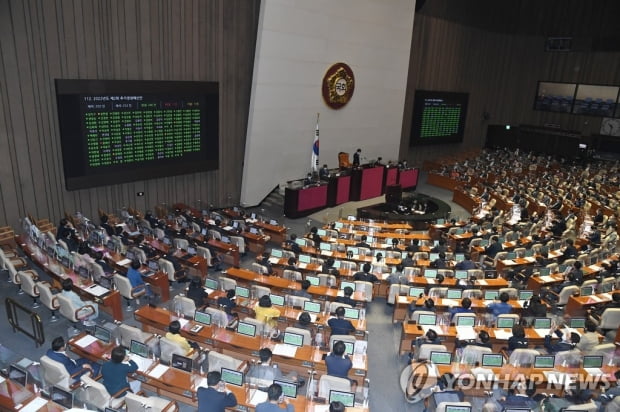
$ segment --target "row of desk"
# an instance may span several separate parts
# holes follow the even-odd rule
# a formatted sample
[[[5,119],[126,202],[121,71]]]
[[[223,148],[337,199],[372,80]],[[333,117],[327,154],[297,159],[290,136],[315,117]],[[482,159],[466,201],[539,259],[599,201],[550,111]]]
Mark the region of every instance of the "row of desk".
[[[344,174],[330,175],[329,179],[315,184],[301,187],[286,187],[285,192],[285,201],[284,212],[287,217],[294,218],[306,216],[323,208],[336,206],[351,201],[359,201],[378,197],[385,193],[387,186],[400,185],[403,190],[411,189],[417,187],[419,169],[406,169],[390,168],[383,166],[373,166],[365,165],[364,167],[352,169],[350,174]]]

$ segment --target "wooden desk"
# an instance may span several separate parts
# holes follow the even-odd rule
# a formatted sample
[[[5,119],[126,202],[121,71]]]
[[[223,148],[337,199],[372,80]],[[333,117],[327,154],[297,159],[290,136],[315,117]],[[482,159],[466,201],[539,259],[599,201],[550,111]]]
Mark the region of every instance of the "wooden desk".
[[[0,383],[0,410],[7,411],[15,411],[20,409],[36,399],[38,396],[35,392],[9,379],[5,379],[4,382]],[[47,401],[37,412],[57,412],[64,411],[65,408],[51,401]]]
[[[158,270],[156,273],[150,276],[143,277],[144,281],[152,286],[153,289],[160,297],[161,302],[166,302],[170,299],[169,284],[168,278],[166,274]],[[107,260],[112,266],[116,270],[120,273],[126,274],[128,269],[127,266],[117,264],[125,258],[119,253],[108,251],[108,258]]]
[[[239,249],[236,245],[223,242],[219,240],[215,239],[209,239],[207,243],[211,246],[223,253],[222,257],[226,263],[233,265],[235,267],[240,267],[240,256]]]
[[[588,296],[570,296],[567,303],[565,312],[573,316],[581,316],[586,315],[588,309],[593,306],[610,302],[612,299],[612,292],[608,293],[602,293],[594,295]]]
[[[337,221],[346,225],[360,226],[378,228],[382,231],[384,230],[388,231],[392,231],[397,229],[412,230],[414,229],[410,224],[404,223],[394,223],[374,221],[354,220],[350,220],[341,218]]]
[[[234,210],[229,208],[226,208],[221,210],[224,214],[234,219],[243,219],[247,224],[255,226],[260,228],[270,236],[272,241],[276,243],[280,243],[286,241],[286,237],[287,227],[280,225],[272,225],[267,222],[256,219],[249,219],[242,216],[240,212]]]
[[[116,320],[123,321],[123,310],[121,306],[121,297],[119,292],[115,290],[108,293],[100,297],[94,296],[88,292],[88,287],[94,283],[90,280],[84,281],[74,272],[70,269],[63,266],[61,263],[45,254],[39,247],[31,242],[28,237],[21,235],[16,238],[17,243],[27,256],[42,270],[50,276],[55,287],[59,288],[63,280],[70,277],[74,283],[73,290],[85,299],[94,301],[98,303],[101,310],[107,313]]]
[[[427,183],[431,185],[437,186],[442,188],[450,190],[454,190],[459,184],[458,180],[453,179],[448,176],[444,176],[439,174],[429,172],[427,176]]]
[[[478,207],[480,202],[479,198],[475,198],[468,193],[461,189],[453,189],[453,196],[452,200],[456,203],[461,206],[465,209],[471,214],[473,214],[473,211]]]

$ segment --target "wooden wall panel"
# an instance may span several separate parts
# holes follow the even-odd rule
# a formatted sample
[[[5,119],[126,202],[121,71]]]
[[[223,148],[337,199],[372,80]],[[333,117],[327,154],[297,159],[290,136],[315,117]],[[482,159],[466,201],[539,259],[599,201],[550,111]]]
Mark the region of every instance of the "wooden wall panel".
[[[94,217],[98,208],[113,211],[125,206],[149,209],[158,204],[171,204],[177,201],[218,205],[238,200],[245,140],[260,0],[45,0],[0,0],[0,225],[9,224],[15,226],[26,212],[56,221],[66,212],[80,211]],[[174,80],[220,81],[220,168],[216,171],[129,183],[69,192],[64,189],[63,167],[57,120],[54,82],[55,78]],[[145,191],[145,197],[136,197],[137,191]]]
[[[414,24],[407,94],[405,103],[401,152],[401,157],[407,156],[416,164],[421,164],[423,160],[478,147],[483,147],[487,124],[524,124],[543,125],[547,123],[559,124],[564,129],[581,131],[585,135],[599,132],[601,117],[584,116],[536,111],[532,109],[538,80],[620,85],[620,52],[593,52],[585,50],[566,53],[549,53],[544,51],[544,36],[497,33],[466,26],[442,19],[417,13]],[[408,147],[410,135],[414,93],[416,89],[468,92],[470,94],[464,142],[460,144]],[[482,117],[485,112],[491,116],[488,121]]]

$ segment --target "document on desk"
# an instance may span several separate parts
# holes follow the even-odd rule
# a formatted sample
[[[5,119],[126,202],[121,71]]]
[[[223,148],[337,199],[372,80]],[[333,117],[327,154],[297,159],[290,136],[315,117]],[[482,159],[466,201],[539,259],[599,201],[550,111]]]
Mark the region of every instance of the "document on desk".
[[[178,320],[181,325],[181,329],[182,328],[189,323],[189,319],[181,318],[178,319]]]
[[[540,276],[540,278],[539,279],[545,283],[552,282],[556,281],[554,280],[556,279],[552,276],[549,275],[545,276]]]
[[[590,297],[589,295],[589,302],[593,302],[591,301],[598,303],[602,301],[603,300],[599,297],[595,295],[591,295]]]
[[[151,370],[148,374],[151,377],[157,379],[162,378],[160,377],[169,370],[169,366],[159,364]]]
[[[479,285],[484,286],[488,285],[488,282],[487,281],[483,279],[480,279],[476,281],[475,284]]]
[[[364,356],[360,354],[354,354],[352,357],[352,367],[355,369],[364,369],[365,367]]]
[[[608,293],[604,293],[600,295],[600,297],[607,300],[611,300],[612,299],[612,295],[611,294],[607,292]]]
[[[460,308],[460,302],[456,300],[443,298],[441,302],[443,303],[441,304],[449,307],[454,307],[459,306]]]
[[[47,404],[48,400],[38,396],[35,398],[20,409],[18,410],[21,412],[33,412],[37,411]]]
[[[501,340],[508,340],[512,335],[512,333],[513,332],[502,329],[494,329],[494,334],[496,339]]]
[[[604,372],[599,368],[584,368],[584,369],[589,375],[594,376],[600,376],[604,375]]]
[[[323,255],[328,256],[332,256],[333,254],[333,252],[331,251],[325,251],[325,250],[320,253]]]
[[[269,260],[270,263],[273,264],[278,264],[280,259],[276,257],[270,257]]]
[[[255,390],[250,399],[249,402],[251,405],[255,406],[260,403],[266,402],[268,398],[267,392],[262,391],[258,390]]]
[[[550,334],[550,329],[534,329],[534,331],[540,336],[538,337],[544,338],[545,336]]]
[[[275,355],[288,357],[292,358],[296,355],[297,347],[297,346],[285,344],[276,344],[274,348],[273,353]]]
[[[200,377],[198,380],[197,378],[194,384],[194,388],[197,389],[200,387],[202,387],[207,388],[208,386],[206,377]]]
[[[457,334],[457,338],[460,340],[475,340],[477,336],[477,334],[472,326],[457,326],[456,328]]]
[[[132,262],[131,259],[124,259],[117,261],[117,265],[122,266],[126,266],[130,264]]]
[[[522,258],[528,262],[528,263],[532,263],[536,261],[536,258],[532,256],[530,256]]]
[[[98,339],[93,336],[89,335],[87,335],[74,342],[76,343],[74,344],[82,348],[85,348],[91,344],[97,341]]]
[[[301,269],[306,269],[307,265],[308,264],[301,262],[303,263],[298,263],[298,267]]]
[[[588,267],[588,268],[594,271],[598,271],[602,270],[602,267],[596,264],[593,264]]]
[[[83,289],[84,290],[90,294],[94,296],[99,297],[106,294],[110,292],[110,290],[99,285],[92,285],[88,287]]]

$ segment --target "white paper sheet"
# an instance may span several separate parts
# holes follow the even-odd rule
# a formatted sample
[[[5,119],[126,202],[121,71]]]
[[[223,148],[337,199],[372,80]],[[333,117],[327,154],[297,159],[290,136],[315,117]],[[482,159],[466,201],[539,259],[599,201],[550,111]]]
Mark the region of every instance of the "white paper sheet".
[[[535,331],[539,336],[539,337],[543,338],[547,335],[549,335],[550,329],[535,329]]]
[[[273,353],[275,355],[289,357],[293,357],[296,355],[297,347],[293,345],[283,344],[276,344],[274,348]]]
[[[121,266],[125,266],[131,263],[131,260],[129,259],[123,259],[119,261],[117,261],[117,265]]]
[[[352,368],[357,369],[363,369],[365,368],[364,355],[363,355],[356,354],[351,357],[352,361]]]
[[[99,285],[92,285],[92,286],[82,289],[84,290],[90,294],[97,297],[101,296],[110,292],[110,290]]]
[[[512,336],[512,332],[501,329],[495,329],[494,331],[495,337],[496,339],[503,340],[507,340]]]
[[[249,401],[251,405],[255,406],[260,403],[265,402],[266,402],[268,397],[267,392],[262,391],[258,390],[255,390]]]
[[[150,376],[156,379],[162,378],[160,377],[169,370],[169,367],[165,365],[160,364],[153,368],[148,374]]]
[[[43,407],[43,406],[49,401],[40,397],[36,397],[31,401],[19,410],[21,411],[19,412],[33,412],[37,411]]]
[[[84,348],[97,341],[98,339],[93,336],[89,335],[87,335],[74,342],[76,343],[74,344],[80,347]]]
[[[463,326],[458,326],[456,327],[457,333],[457,338],[460,340],[472,340],[476,339],[477,335],[473,327]]]
[[[483,279],[480,279],[475,282],[477,285],[481,285],[484,286],[488,285],[488,282],[487,281]]]

